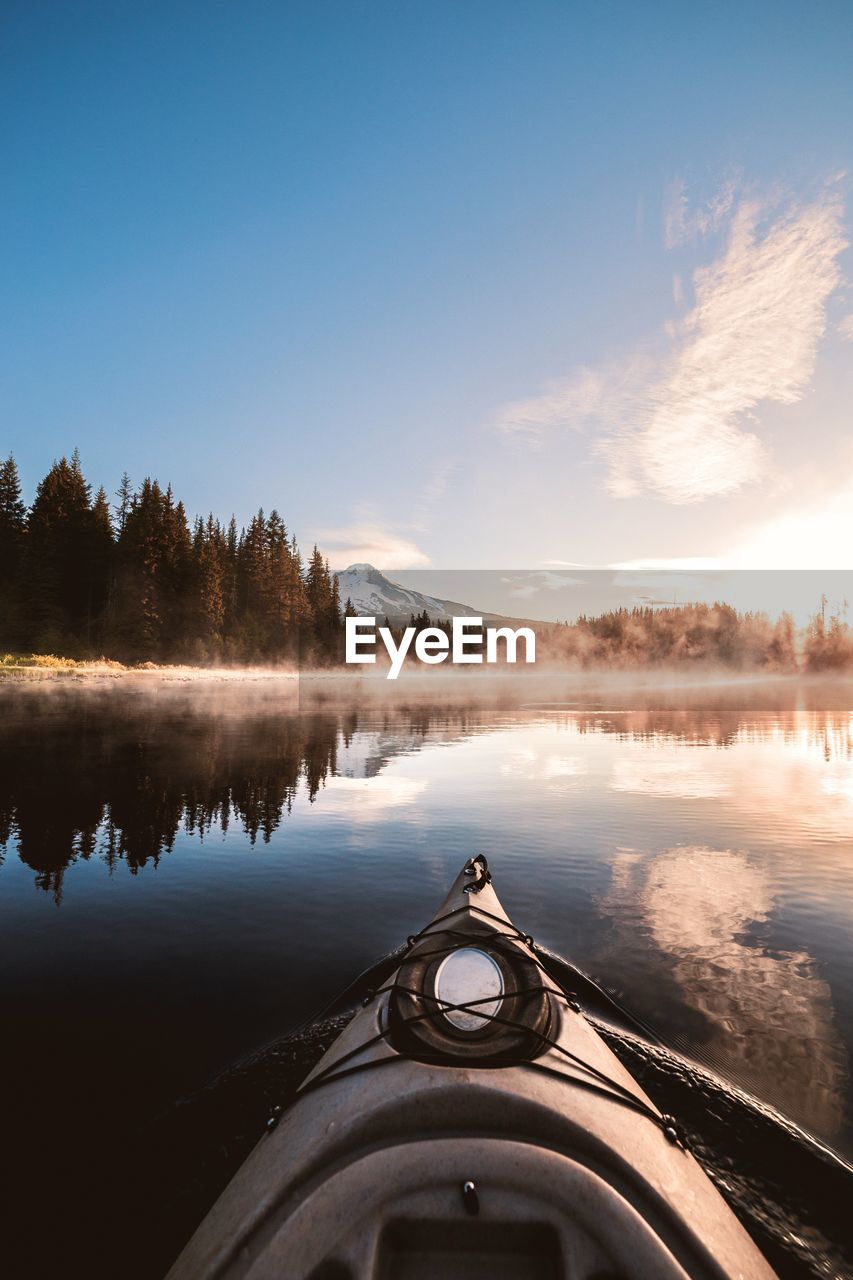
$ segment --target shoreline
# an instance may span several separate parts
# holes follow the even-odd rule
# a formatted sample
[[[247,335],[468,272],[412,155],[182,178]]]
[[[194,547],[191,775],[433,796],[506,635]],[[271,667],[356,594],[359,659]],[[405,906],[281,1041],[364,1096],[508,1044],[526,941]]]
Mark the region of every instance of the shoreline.
[[[534,670],[447,668],[436,670],[403,668],[397,680],[388,680],[384,668],[369,672],[344,667],[299,669],[270,666],[206,666],[144,662],[132,666],[110,659],[78,660],[49,655],[30,655],[30,660],[9,660],[13,655],[0,655],[0,685],[25,685],[57,682],[79,686],[169,683],[293,684],[317,687],[345,684],[354,690],[384,691],[387,695],[438,685],[443,687],[528,686],[566,682],[579,688],[604,683],[625,688],[653,687],[707,688],[746,685],[793,687],[853,683],[853,669],[813,671],[774,671],[685,665],[620,667],[575,667],[541,664]]]

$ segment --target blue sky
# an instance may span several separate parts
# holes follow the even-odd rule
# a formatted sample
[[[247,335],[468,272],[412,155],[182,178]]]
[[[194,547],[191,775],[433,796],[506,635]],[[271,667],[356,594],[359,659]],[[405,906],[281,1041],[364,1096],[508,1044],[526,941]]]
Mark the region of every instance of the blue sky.
[[[191,510],[247,519],[256,507],[278,507],[303,545],[317,539],[337,563],[368,559],[386,568],[702,563],[780,567],[850,567],[853,543],[853,303],[847,235],[853,138],[853,11],[849,4],[761,4],[351,3],[259,4],[3,4],[0,71],[4,197],[0,205],[0,454],[15,451],[29,498],[52,459],[79,446],[88,477],[113,492],[123,469],[171,482]]]

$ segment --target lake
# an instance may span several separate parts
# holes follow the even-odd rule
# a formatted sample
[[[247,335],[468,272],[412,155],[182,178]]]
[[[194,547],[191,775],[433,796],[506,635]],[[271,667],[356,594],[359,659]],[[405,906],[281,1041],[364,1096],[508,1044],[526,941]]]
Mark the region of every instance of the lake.
[[[6,1197],[12,1250],[27,1277],[78,1269],[98,1275],[158,1276],[196,1222],[174,1212],[176,1172],[162,1120],[205,1093],[205,1086],[286,1034],[432,915],[461,865],[473,852],[487,852],[499,896],[518,926],[586,971],[698,1067],[759,1101],[793,1153],[789,1179],[828,1150],[853,1160],[853,683],[791,681],[678,683],[508,678],[302,679],[164,681],[153,676],[92,682],[8,682],[0,686],[0,994],[6,1045],[0,1070],[13,1195]],[[840,1275],[852,1255],[802,1187],[783,1188],[792,1275]]]

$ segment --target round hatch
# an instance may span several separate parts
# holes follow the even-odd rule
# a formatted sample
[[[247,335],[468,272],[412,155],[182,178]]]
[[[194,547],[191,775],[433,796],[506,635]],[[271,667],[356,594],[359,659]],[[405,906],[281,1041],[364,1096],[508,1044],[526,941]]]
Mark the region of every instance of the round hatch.
[[[464,947],[452,952],[443,959],[437,970],[434,981],[435,996],[446,1006],[457,1006],[478,1002],[471,1008],[442,1008],[443,1016],[459,1030],[471,1032],[482,1030],[498,1012],[505,992],[503,974],[498,964],[487,952],[475,947]]]
[[[541,1054],[551,1019],[551,999],[543,982],[543,975],[523,941],[507,935],[478,920],[462,920],[469,940],[460,943],[461,928],[432,928],[412,944],[393,985],[387,1011],[390,1042],[399,1054],[416,1059],[492,1063],[502,1058],[525,1059]]]

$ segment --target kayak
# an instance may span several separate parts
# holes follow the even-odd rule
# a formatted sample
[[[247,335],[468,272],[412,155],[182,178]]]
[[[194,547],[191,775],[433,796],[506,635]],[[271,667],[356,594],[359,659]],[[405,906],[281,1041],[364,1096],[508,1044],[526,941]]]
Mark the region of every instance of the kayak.
[[[589,1023],[575,994],[559,987],[543,965],[534,940],[513,925],[495,894],[485,856],[468,861],[433,920],[409,940],[395,972],[363,999],[362,1006],[301,1086],[294,1102],[266,1132],[173,1265],[166,1280],[476,1280],[540,1280],[686,1280],[772,1280],[775,1273],[695,1159],[677,1119],[659,1111]]]

